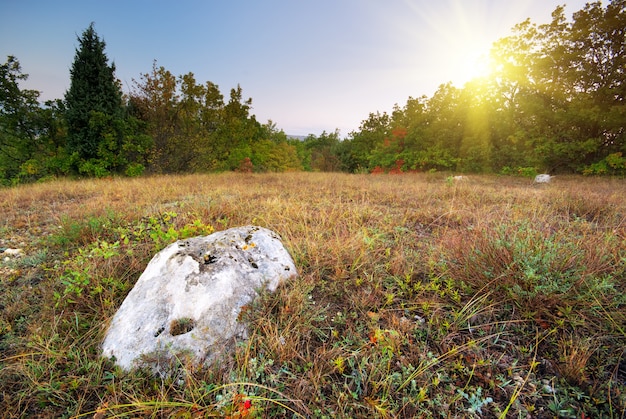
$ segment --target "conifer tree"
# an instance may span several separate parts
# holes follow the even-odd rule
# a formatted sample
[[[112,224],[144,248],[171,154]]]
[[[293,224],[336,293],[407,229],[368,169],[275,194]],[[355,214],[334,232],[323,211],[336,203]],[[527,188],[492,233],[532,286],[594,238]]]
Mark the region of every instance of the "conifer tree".
[[[114,124],[116,120],[120,118],[122,113],[122,93],[119,84],[115,78],[115,64],[109,65],[105,51],[105,42],[99,38],[94,29],[92,22],[79,39],[79,44],[71,70],[71,82],[70,89],[66,92],[65,99],[67,111],[66,116],[68,127],[68,134],[67,145],[69,154],[76,154],[80,160],[85,161],[98,158],[101,145],[106,136],[107,124]],[[101,121],[108,121],[104,125]]]

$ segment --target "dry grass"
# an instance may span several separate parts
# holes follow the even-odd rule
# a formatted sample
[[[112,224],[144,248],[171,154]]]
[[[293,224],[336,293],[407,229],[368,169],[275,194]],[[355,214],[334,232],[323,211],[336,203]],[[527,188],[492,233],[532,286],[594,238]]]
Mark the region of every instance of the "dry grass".
[[[453,185],[442,174],[366,175],[302,173],[260,174],[222,174],[52,182],[0,190],[0,248],[24,248],[25,256],[0,263],[0,408],[7,417],[213,417],[623,417],[626,407],[626,323],[624,318],[626,250],[626,185],[622,180],[558,177],[550,185],[535,185],[523,178],[477,176]],[[190,368],[182,379],[160,380],[140,371],[127,375],[99,356],[99,345],[108,321],[155,251],[176,238],[249,224],[261,225],[279,233],[298,265],[301,278],[260,299],[241,318],[249,323],[251,338],[218,365],[206,369]]]

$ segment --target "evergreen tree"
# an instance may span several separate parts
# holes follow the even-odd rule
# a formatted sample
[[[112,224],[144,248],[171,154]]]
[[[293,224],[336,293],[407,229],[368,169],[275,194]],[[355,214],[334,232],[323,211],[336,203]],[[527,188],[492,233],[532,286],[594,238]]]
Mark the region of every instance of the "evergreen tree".
[[[76,51],[75,59],[70,72],[71,76],[71,85],[65,96],[67,110],[66,115],[68,130],[67,148],[69,154],[75,154],[82,162],[101,157],[100,153],[107,129],[101,121],[105,121],[113,126],[122,117],[122,93],[119,84],[115,78],[115,64],[109,65],[105,51],[105,42],[99,38],[95,31],[93,22],[83,33],[79,40],[79,47]],[[111,144],[107,141],[106,148],[120,148],[122,144]]]

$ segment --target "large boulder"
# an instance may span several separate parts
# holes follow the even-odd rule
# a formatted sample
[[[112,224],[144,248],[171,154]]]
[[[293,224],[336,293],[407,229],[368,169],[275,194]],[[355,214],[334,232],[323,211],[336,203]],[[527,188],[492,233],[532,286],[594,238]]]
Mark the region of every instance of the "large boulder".
[[[298,275],[293,261],[277,234],[267,229],[254,226],[245,226],[222,231],[206,236],[177,241],[154,256],[122,304],[112,320],[102,345],[103,356],[114,358],[116,364],[127,370],[140,366],[150,368],[157,374],[169,374],[173,365],[182,360],[196,364],[211,362],[239,338],[245,338],[247,328],[237,320],[242,307],[250,303],[263,290],[274,291],[280,283]]]

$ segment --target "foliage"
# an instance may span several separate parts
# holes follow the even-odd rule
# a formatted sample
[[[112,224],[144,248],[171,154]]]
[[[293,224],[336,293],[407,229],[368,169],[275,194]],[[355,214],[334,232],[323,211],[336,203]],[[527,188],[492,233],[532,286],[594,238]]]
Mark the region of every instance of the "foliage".
[[[105,42],[100,39],[96,33],[92,23],[83,33],[78,40],[80,45],[76,52],[75,58],[70,71],[71,79],[70,87],[65,96],[68,131],[67,144],[69,154],[76,153],[80,161],[100,160],[94,163],[89,163],[89,167],[107,167],[110,162],[101,154],[103,147],[115,152],[121,148],[121,144],[111,144],[110,139],[106,139],[107,135],[107,129],[112,126],[113,121],[121,117],[122,107],[122,94],[121,89],[115,77],[115,64],[109,65],[105,51]]]
[[[344,141],[346,152],[344,152],[341,159],[343,164],[347,171],[354,172],[362,171],[370,167],[370,153],[375,149],[377,145],[381,144],[388,135],[390,118],[388,114],[379,112],[370,114],[367,120],[362,121],[358,131],[351,133],[351,137]]]
[[[600,174],[624,174],[619,170],[614,170],[606,159],[624,151],[626,139],[623,127],[625,106],[624,89],[626,6],[622,0],[611,1],[604,9],[599,1],[590,3],[573,15],[571,22],[566,21],[562,6],[555,9],[550,23],[538,25],[527,20],[515,26],[512,34],[493,43],[490,56],[492,71],[488,76],[472,80],[461,88],[444,83],[431,98],[409,98],[403,108],[396,106],[391,115],[371,114],[349,141],[354,150],[347,152],[346,165],[351,171],[358,171],[359,167],[392,169],[396,161],[403,160],[407,169],[430,170],[458,170],[468,172],[508,171],[512,167],[528,167],[540,172],[580,172]]]
[[[270,140],[259,140],[255,145],[252,155],[256,170],[262,172],[281,172],[297,170],[302,168],[299,157],[298,159],[296,148],[292,145],[284,141],[277,143]]]
[[[584,168],[583,174],[588,175],[604,175],[608,174],[615,175],[626,175],[626,159],[623,157],[621,152],[616,152],[609,155],[600,161]]]
[[[328,133],[324,131],[319,136],[311,135],[307,136],[303,142],[304,154],[302,158],[306,170],[317,171],[324,171],[329,172],[341,170],[341,162],[337,155],[336,149],[340,146],[339,132]]]
[[[153,62],[152,73],[142,74],[140,81],[135,81],[135,87],[129,98],[131,113],[147,124],[147,132],[154,142],[154,147],[151,151],[147,167],[149,171],[166,173],[179,172],[221,170],[236,170],[243,159],[247,157],[251,158],[251,149],[260,138],[263,127],[249,114],[252,99],[244,100],[241,87],[231,89],[229,102],[225,102],[224,98],[217,85],[211,82],[202,85],[197,83],[192,72],[176,77],[169,71]]]
[[[20,90],[19,82],[27,79],[28,75],[22,73],[19,61],[14,56],[8,56],[6,62],[0,66],[0,180],[7,181],[37,174],[38,168],[38,162],[36,158],[39,153],[45,153],[45,139],[42,134],[45,127],[42,113],[39,108],[38,101],[39,92],[32,90]]]

